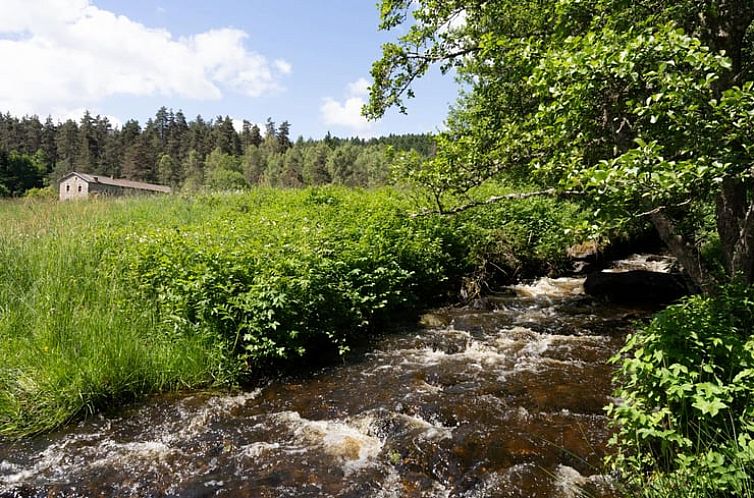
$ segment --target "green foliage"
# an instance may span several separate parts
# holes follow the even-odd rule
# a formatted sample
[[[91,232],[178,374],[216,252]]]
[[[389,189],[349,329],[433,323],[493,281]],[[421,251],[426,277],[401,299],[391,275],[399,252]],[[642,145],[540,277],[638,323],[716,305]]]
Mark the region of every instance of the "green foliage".
[[[16,437],[50,430],[72,420],[155,391],[201,387],[232,382],[236,375],[233,357],[226,354],[218,341],[198,334],[165,335],[157,327],[157,310],[153,303],[138,298],[121,278],[122,267],[112,264],[114,255],[123,252],[123,242],[98,227],[113,223],[106,205],[80,205],[53,203],[0,203],[0,254],[3,262],[0,269],[0,436]]]
[[[611,463],[623,472],[629,489],[643,496],[704,496],[754,496],[754,488],[750,476],[754,470],[754,320],[754,288],[733,283],[721,289],[716,297],[692,297],[659,313],[650,324],[632,335],[615,361],[621,365],[616,378],[620,386],[616,394],[622,401],[607,408],[618,430],[613,439],[618,451]]]
[[[248,188],[248,185],[242,173],[234,170],[222,168],[210,170],[206,182],[206,187],[210,190],[216,191],[241,190]]]
[[[754,100],[751,81],[752,37],[747,35],[754,16],[752,2],[692,2],[603,0],[550,2],[499,0],[488,1],[382,0],[381,29],[403,28],[395,42],[384,44],[382,58],[372,65],[373,83],[365,115],[377,119],[392,105],[404,109],[403,97],[411,97],[411,82],[425,74],[432,64],[455,68],[464,86],[457,107],[450,112],[447,129],[437,138],[438,152],[429,159],[406,155],[403,172],[411,182],[425,186],[439,211],[467,201],[481,184],[500,178],[570,193],[578,192],[590,208],[596,229],[617,228],[639,217],[649,217],[696,283],[705,291],[711,287],[712,268],[698,266],[698,250],[707,234],[696,232],[677,234],[676,225],[698,226],[699,204],[714,201],[725,280],[740,273],[746,281],[754,282],[754,225],[750,222],[753,150],[750,146]]]
[[[20,196],[27,190],[31,188],[39,188],[43,186],[43,179],[46,172],[46,166],[43,153],[40,151],[35,154],[27,154],[14,151],[8,152],[4,149],[0,148],[0,197],[13,196]]]
[[[499,202],[481,209],[472,209],[453,216],[449,223],[463,238],[463,243],[472,249],[471,255],[477,272],[476,276],[505,282],[542,275],[560,273],[568,266],[566,248],[583,240],[583,235],[571,228],[587,222],[585,215],[575,204],[547,198],[532,198]]]
[[[24,193],[24,198],[30,199],[49,200],[53,200],[58,198],[58,194],[54,188],[50,187],[44,187],[40,188],[32,188],[28,190]]]
[[[518,272],[546,270],[557,264],[569,239],[561,237],[571,210],[545,200],[470,210],[455,218],[407,215],[413,205],[408,196],[395,190],[363,191],[327,187],[312,189],[256,189],[240,193],[65,203],[7,201],[0,203],[0,358],[0,436],[13,437],[50,430],[78,417],[157,391],[235,384],[248,373],[327,350],[344,353],[354,341],[390,322],[412,319],[416,309],[455,297],[463,280],[476,267],[501,267],[510,278]]]
[[[454,255],[448,252],[455,235],[438,220],[411,223],[397,208],[396,200],[388,192],[366,196],[338,190],[314,190],[307,193],[277,193],[274,197],[263,191],[246,198],[232,198],[210,218],[197,225],[184,225],[177,229],[159,229],[143,232],[131,243],[129,275],[147,298],[156,300],[167,330],[203,330],[227,339],[253,363],[302,355],[310,346],[327,344],[346,350],[350,338],[366,332],[373,323],[447,293],[449,283],[457,280],[466,263],[458,247]]]
[[[617,33],[608,29],[580,37],[571,37],[541,58],[528,80],[541,104],[532,118],[532,129],[538,130],[527,139],[539,144],[543,152],[533,165],[538,175],[561,184],[562,188],[590,192],[590,201],[601,207],[598,218],[614,225],[658,206],[708,199],[725,176],[737,173],[730,166],[732,150],[721,146],[734,126],[720,118],[729,112],[729,106],[715,101],[716,82],[731,65],[724,57],[712,53],[697,40],[670,24],[640,33]],[[606,123],[613,128],[611,141],[599,141],[594,138],[604,135]],[[617,132],[620,127],[631,129],[630,133]]]

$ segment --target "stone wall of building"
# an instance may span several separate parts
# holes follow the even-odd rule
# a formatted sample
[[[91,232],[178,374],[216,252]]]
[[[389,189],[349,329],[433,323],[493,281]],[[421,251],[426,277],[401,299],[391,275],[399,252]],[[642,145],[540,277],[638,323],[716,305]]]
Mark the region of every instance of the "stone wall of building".
[[[60,200],[75,199],[84,199],[88,197],[90,184],[77,176],[73,175],[59,184],[59,196]]]

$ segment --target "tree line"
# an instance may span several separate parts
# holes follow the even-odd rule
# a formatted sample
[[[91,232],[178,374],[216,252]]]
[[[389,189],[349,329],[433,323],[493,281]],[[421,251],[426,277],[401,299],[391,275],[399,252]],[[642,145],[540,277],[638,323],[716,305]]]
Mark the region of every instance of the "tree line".
[[[415,151],[424,157],[432,154],[435,142],[430,134],[393,135],[370,139],[333,137],[329,132],[321,139],[290,139],[291,124],[286,120],[278,124],[269,117],[261,127],[244,119],[240,133],[229,116],[206,120],[199,116],[189,122],[183,112],[162,107],[142,127],[137,120],[129,120],[119,127],[103,116],[93,116],[87,110],[79,121],[54,122],[50,116],[43,122],[36,116],[15,117],[8,113],[0,115],[0,196],[18,196],[33,188],[55,185],[64,174],[74,171],[167,185],[184,190],[244,188],[253,185],[293,187],[330,184],[366,187],[383,185],[388,183],[393,151]]]

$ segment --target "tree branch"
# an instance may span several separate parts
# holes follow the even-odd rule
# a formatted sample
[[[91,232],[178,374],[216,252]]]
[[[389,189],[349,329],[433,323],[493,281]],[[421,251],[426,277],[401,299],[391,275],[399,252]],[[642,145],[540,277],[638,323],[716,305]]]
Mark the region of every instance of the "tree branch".
[[[556,189],[552,188],[550,189],[532,192],[514,193],[498,196],[493,196],[483,201],[479,201],[473,202],[447,210],[441,211],[425,210],[418,213],[414,213],[409,217],[413,218],[435,214],[446,215],[453,215],[476,207],[488,205],[507,200],[520,200],[535,197],[549,196],[552,197],[569,197],[582,196],[585,194],[580,191],[559,191]]]
[[[661,239],[667,246],[695,283],[703,292],[708,293],[711,289],[714,283],[714,279],[704,267],[701,262],[701,256],[697,248],[684,239],[682,235],[678,234],[675,226],[672,220],[662,211],[657,211],[649,215]]]
[[[691,203],[693,199],[688,199],[684,201],[674,205],[670,206],[662,205],[664,206],[659,206],[651,210],[640,213],[636,215],[637,217],[650,216],[666,209],[670,207],[676,208],[685,206]]]

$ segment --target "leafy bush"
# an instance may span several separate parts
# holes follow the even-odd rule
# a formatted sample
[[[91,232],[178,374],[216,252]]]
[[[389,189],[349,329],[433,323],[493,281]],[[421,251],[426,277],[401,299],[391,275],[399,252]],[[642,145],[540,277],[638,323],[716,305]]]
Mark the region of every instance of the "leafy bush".
[[[624,473],[631,492],[648,496],[754,496],[754,489],[750,476],[754,470],[754,304],[754,289],[738,284],[723,287],[715,297],[694,296],[657,314],[651,323],[630,337],[625,347],[614,360],[620,364],[617,380],[620,386],[617,395],[622,401],[607,408],[618,430],[612,442],[619,447],[611,462]]]
[[[35,188],[31,188],[25,191],[23,197],[30,199],[48,200],[52,200],[57,199],[58,195],[56,191],[53,187],[47,187]]]
[[[381,321],[445,295],[457,281],[466,264],[461,246],[451,247],[456,236],[439,220],[410,221],[388,194],[360,195],[332,189],[303,192],[279,192],[275,199],[268,198],[261,204],[255,195],[233,198],[208,221],[175,229],[156,228],[131,237],[131,250],[126,257],[130,277],[145,295],[157,302],[167,330],[204,330],[230,341],[234,349],[255,362],[301,356],[313,345],[329,344],[346,351],[349,339]]]

